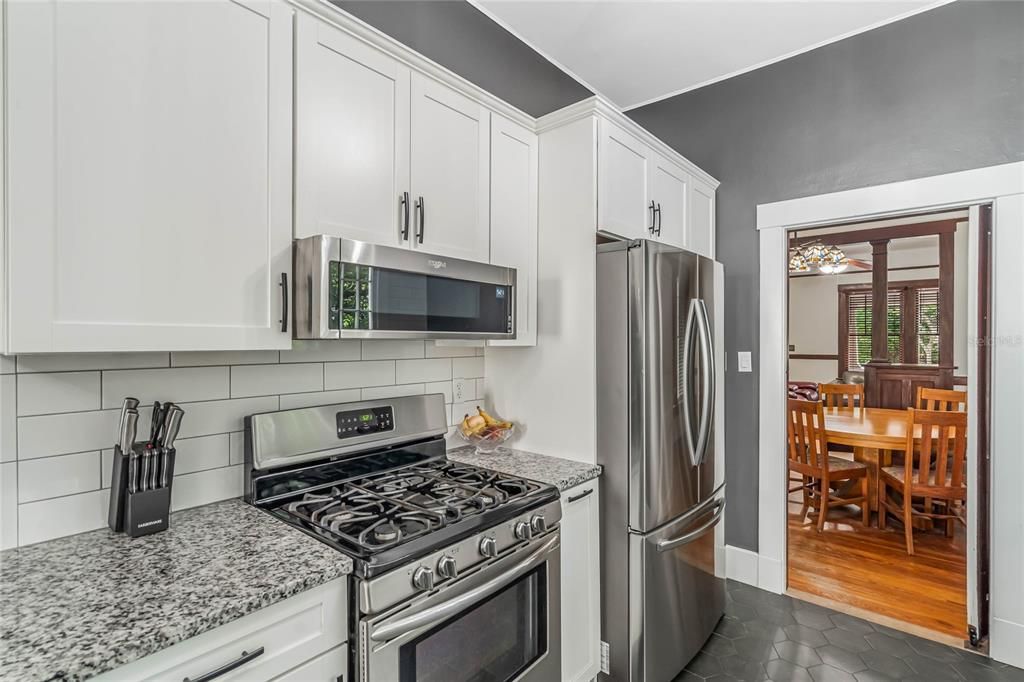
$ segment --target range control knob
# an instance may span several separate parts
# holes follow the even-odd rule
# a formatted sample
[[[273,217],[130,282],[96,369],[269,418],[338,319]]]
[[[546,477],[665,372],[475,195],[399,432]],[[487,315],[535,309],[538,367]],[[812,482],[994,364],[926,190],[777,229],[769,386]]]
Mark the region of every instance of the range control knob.
[[[437,574],[444,578],[453,579],[458,577],[458,569],[456,561],[452,556],[445,555],[438,561],[437,568]]]
[[[520,521],[514,525],[514,533],[516,538],[520,540],[530,540],[532,537],[532,530],[530,525],[525,521]]]
[[[530,523],[533,533],[538,534],[544,533],[547,529],[546,521],[543,515],[535,515],[531,517]]]
[[[415,587],[420,590],[427,591],[434,588],[434,572],[429,568],[421,566],[413,571],[412,582]]]
[[[492,537],[485,537],[480,541],[479,548],[479,552],[483,557],[492,558],[497,557],[497,548],[495,539]]]

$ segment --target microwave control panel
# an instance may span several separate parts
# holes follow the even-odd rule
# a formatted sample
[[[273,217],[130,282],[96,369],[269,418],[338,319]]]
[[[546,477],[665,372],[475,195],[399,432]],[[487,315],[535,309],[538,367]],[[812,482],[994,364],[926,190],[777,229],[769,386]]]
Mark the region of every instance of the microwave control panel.
[[[339,438],[347,438],[394,430],[393,409],[391,405],[380,407],[362,410],[345,411],[336,413],[337,434]]]

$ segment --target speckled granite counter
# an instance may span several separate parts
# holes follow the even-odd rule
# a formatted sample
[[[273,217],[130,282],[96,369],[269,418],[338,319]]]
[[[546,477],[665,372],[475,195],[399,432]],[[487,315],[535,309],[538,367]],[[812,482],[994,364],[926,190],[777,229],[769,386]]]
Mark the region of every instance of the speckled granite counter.
[[[111,670],[348,573],[353,569],[351,559],[237,499],[173,513],[170,530],[134,540],[104,529],[0,553],[0,680],[82,679]]]
[[[474,448],[467,446],[448,451],[448,457],[453,460],[555,485],[562,491],[566,490],[586,481],[599,477],[602,471],[599,465],[591,464],[513,449],[486,455],[477,454]]]

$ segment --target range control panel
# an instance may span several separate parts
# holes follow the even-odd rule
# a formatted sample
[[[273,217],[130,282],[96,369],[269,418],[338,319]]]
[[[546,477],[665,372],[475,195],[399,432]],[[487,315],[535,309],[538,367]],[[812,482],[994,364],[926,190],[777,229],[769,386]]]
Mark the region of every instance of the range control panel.
[[[346,438],[394,430],[393,408],[389,405],[375,408],[340,412],[336,414],[337,432],[338,438]]]

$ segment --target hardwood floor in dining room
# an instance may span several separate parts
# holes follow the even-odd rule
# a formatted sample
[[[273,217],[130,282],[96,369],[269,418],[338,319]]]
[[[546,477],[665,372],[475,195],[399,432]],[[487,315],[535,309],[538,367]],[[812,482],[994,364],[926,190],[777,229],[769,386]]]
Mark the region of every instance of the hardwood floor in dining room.
[[[788,588],[846,604],[962,640],[966,640],[967,626],[966,603],[966,533],[959,523],[953,538],[948,538],[940,531],[915,531],[915,556],[906,554],[902,524],[891,517],[888,530],[877,529],[877,523],[866,529],[861,525],[859,507],[836,507],[830,511],[823,532],[818,533],[815,523],[818,515],[813,511],[802,520],[800,493],[790,495],[788,509]]]

